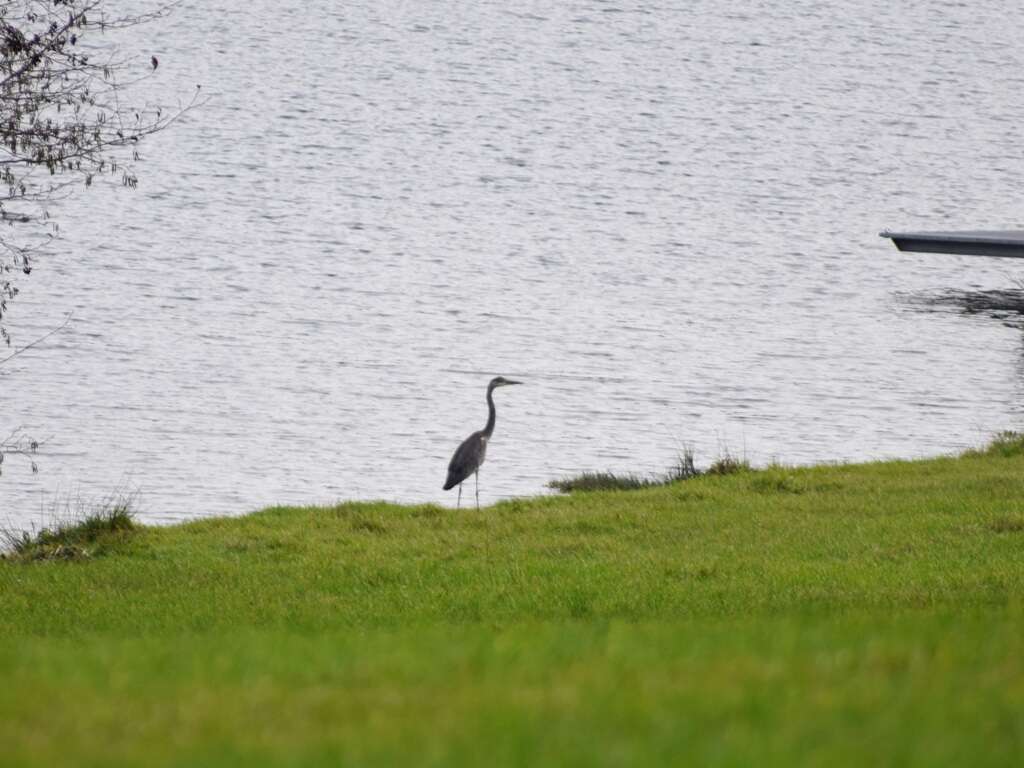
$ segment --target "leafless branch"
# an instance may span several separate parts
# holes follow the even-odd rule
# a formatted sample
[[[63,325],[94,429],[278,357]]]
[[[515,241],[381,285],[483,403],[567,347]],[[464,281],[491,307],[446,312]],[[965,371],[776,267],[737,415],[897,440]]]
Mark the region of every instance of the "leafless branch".
[[[80,186],[90,187],[97,177],[119,177],[123,185],[134,189],[139,181],[134,166],[141,159],[136,146],[148,137],[173,125],[190,111],[205,102],[198,86],[188,102],[170,108],[158,105],[131,106],[127,97],[140,82],[155,76],[159,62],[153,57],[143,73],[135,70],[137,58],[122,55],[111,33],[162,18],[180,3],[175,0],[139,16],[106,15],[112,0],[0,0],[0,225],[7,224],[11,229],[0,228],[0,340],[11,344],[3,323],[10,303],[17,295],[19,275],[28,275],[36,252],[57,234],[56,223],[49,218],[47,206]]]
[[[0,366],[15,357],[36,346],[68,325],[73,313],[68,313],[63,322],[32,342],[20,348],[3,358],[0,358]]]

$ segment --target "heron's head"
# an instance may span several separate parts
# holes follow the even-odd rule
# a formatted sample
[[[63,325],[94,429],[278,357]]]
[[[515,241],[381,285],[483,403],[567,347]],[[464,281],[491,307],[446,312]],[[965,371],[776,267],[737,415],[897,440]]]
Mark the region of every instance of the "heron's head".
[[[517,385],[523,382],[506,379],[506,378],[500,376],[491,380],[488,387],[491,391],[496,388],[511,385]]]

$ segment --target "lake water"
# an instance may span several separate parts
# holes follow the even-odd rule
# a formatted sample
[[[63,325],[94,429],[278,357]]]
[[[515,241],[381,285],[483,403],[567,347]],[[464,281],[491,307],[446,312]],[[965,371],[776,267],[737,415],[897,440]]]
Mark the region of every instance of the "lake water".
[[[9,320],[16,342],[26,343],[73,311],[67,329],[1,367],[2,429],[23,425],[47,440],[37,476],[11,457],[0,480],[0,519],[28,526],[59,498],[99,496],[118,486],[138,489],[142,518],[155,522],[250,511],[272,503],[328,503],[346,498],[455,503],[441,488],[448,460],[459,440],[486,422],[485,385],[494,374],[514,375],[527,385],[498,391],[498,425],[482,473],[481,501],[542,493],[548,479],[585,470],[662,471],[690,444],[701,466],[725,450],[755,462],[804,463],[942,454],[980,443],[996,430],[1024,427],[1024,357],[1021,331],[988,317],[924,311],[906,298],[952,288],[1006,287],[1024,276],[1013,260],[897,253],[879,229],[1020,228],[1024,169],[1024,49],[1018,43],[1024,8],[1017,2],[646,3],[634,2],[235,2],[185,3],[169,18],[127,36],[144,64],[154,52],[162,62],[153,86],[169,101],[201,83],[209,103],[143,146],[139,190],[94,188],[55,208],[64,239],[23,284]]]

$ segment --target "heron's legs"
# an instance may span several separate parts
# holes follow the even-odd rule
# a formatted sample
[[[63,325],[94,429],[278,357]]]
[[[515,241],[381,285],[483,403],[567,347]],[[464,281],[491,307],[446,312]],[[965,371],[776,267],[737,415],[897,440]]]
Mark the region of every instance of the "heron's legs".
[[[458,494],[457,509],[459,509],[461,504],[461,483],[459,483],[458,490]]]
[[[479,472],[478,469],[474,471],[476,487],[476,503],[477,511],[479,511],[479,489],[478,476]]]

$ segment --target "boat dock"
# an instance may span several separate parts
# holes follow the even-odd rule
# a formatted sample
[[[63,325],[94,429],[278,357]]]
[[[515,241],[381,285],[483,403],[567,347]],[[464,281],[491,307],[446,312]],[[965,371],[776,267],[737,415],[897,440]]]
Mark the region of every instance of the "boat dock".
[[[1024,230],[1008,230],[1004,231],[988,230],[949,232],[891,232],[887,230],[880,233],[881,237],[890,238],[900,251],[926,252],[1011,257],[1024,257]]]

